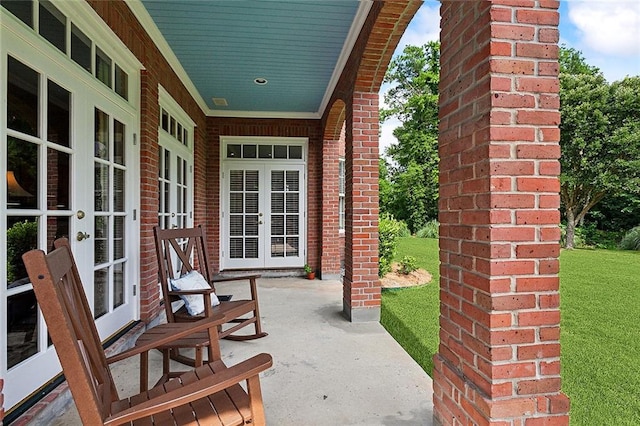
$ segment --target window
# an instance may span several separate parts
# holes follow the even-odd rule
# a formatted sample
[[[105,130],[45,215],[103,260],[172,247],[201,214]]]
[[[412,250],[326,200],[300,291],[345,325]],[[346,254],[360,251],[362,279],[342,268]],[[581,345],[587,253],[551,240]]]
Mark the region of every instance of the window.
[[[345,226],[345,162],[344,158],[340,158],[338,166],[338,175],[339,209],[339,230],[344,232]]]

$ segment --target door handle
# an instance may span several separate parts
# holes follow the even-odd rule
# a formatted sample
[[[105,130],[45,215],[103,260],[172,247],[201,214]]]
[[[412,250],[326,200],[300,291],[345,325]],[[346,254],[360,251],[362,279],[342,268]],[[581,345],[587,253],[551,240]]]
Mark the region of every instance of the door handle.
[[[76,236],[77,241],[82,241],[86,239],[90,238],[90,236],[88,233],[82,232],[78,232]]]

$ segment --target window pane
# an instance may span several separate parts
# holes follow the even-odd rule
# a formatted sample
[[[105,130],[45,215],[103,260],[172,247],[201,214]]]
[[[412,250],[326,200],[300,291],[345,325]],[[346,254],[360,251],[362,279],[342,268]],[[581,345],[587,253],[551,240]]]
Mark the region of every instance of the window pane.
[[[0,3],[2,6],[30,27],[33,28],[33,2],[30,0],[1,0]]]
[[[29,283],[28,276],[21,255],[28,251],[37,248],[38,236],[38,229],[37,218],[33,217],[10,217],[7,217],[7,227],[6,231],[7,245],[6,261],[7,267],[7,280],[8,288],[12,288]]]
[[[52,210],[64,210],[70,208],[69,200],[70,188],[70,181],[69,177],[70,171],[70,155],[50,148],[47,151],[47,209]]]
[[[37,308],[37,302],[33,290],[7,297],[7,365],[9,369],[22,361],[37,353],[38,347],[37,343],[38,333]]]
[[[38,126],[39,122],[38,106],[39,96],[39,74],[15,59],[8,57],[7,115],[7,124],[8,128],[27,134],[35,136],[39,136]]]
[[[302,147],[300,146],[289,146],[289,158],[292,159],[302,159]]]
[[[109,180],[109,168],[107,165],[99,163],[95,163],[94,170],[95,188],[94,207],[95,211],[109,211],[109,191],[110,187]]]
[[[91,63],[91,40],[80,30],[76,26],[72,24],[71,37],[71,58],[77,63],[90,73],[92,72]]]
[[[285,253],[284,244],[284,237],[272,237],[271,240],[271,257],[284,257]]]
[[[256,158],[256,145],[243,145],[243,158]]]
[[[16,209],[37,208],[37,200],[39,176],[38,175],[38,145],[9,136],[7,139],[7,171],[6,175],[7,189],[7,207],[10,209]]]
[[[117,120],[114,120],[114,157],[113,161],[118,164],[123,165],[125,164],[125,140],[126,136],[125,129],[125,125]]]
[[[259,158],[272,158],[272,146],[270,145],[259,145]]]
[[[231,144],[227,146],[227,158],[241,158],[241,145]]]
[[[128,76],[116,63],[115,68],[115,92],[119,95],[126,100],[128,100]]]
[[[40,0],[39,17],[39,33],[47,40],[62,52],[66,52],[66,17],[47,0]]]
[[[285,145],[275,145],[274,148],[273,155],[274,153],[273,157],[277,159],[286,159],[288,154],[287,146]]]
[[[111,59],[103,52],[100,49],[96,48],[96,78],[111,88],[112,87],[111,68]]]
[[[299,238],[297,237],[287,237],[286,242],[287,240],[286,247],[286,256],[289,257],[295,257],[299,256]]]
[[[108,311],[108,268],[94,271],[94,318],[98,318],[107,313]]]
[[[107,262],[109,259],[109,223],[108,225],[109,218],[106,216],[95,216],[95,225],[94,230],[95,234],[94,249],[94,262],[96,265]]]
[[[66,147],[70,147],[70,93],[52,81],[48,81],[47,127],[47,137],[48,141],[56,143]]]

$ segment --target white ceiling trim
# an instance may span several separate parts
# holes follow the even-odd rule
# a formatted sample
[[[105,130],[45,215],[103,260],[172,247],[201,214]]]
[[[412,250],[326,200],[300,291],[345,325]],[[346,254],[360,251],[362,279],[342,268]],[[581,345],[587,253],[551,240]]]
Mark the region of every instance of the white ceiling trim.
[[[229,110],[215,110],[209,109],[208,116],[213,117],[226,117],[249,118],[271,118],[294,119],[319,119],[323,116],[318,112],[303,112],[269,111],[251,111]]]
[[[129,0],[125,2],[132,11],[143,27],[147,32],[152,40],[173,69],[201,109],[203,113],[207,115],[210,110],[208,106],[191,80],[161,32],[144,6],[141,0]]]
[[[318,115],[321,117],[324,112],[341,76],[355,44],[373,4],[373,0],[361,0],[358,10],[344,44],[333,73],[326,90],[318,111]]]

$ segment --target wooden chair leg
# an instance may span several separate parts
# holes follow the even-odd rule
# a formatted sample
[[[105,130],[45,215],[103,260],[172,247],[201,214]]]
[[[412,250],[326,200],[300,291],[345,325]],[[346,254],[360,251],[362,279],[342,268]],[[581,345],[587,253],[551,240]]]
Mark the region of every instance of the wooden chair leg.
[[[252,424],[254,426],[266,426],[266,421],[262,399],[261,388],[258,374],[247,379],[247,392],[249,396],[250,409],[252,414],[253,421]]]

